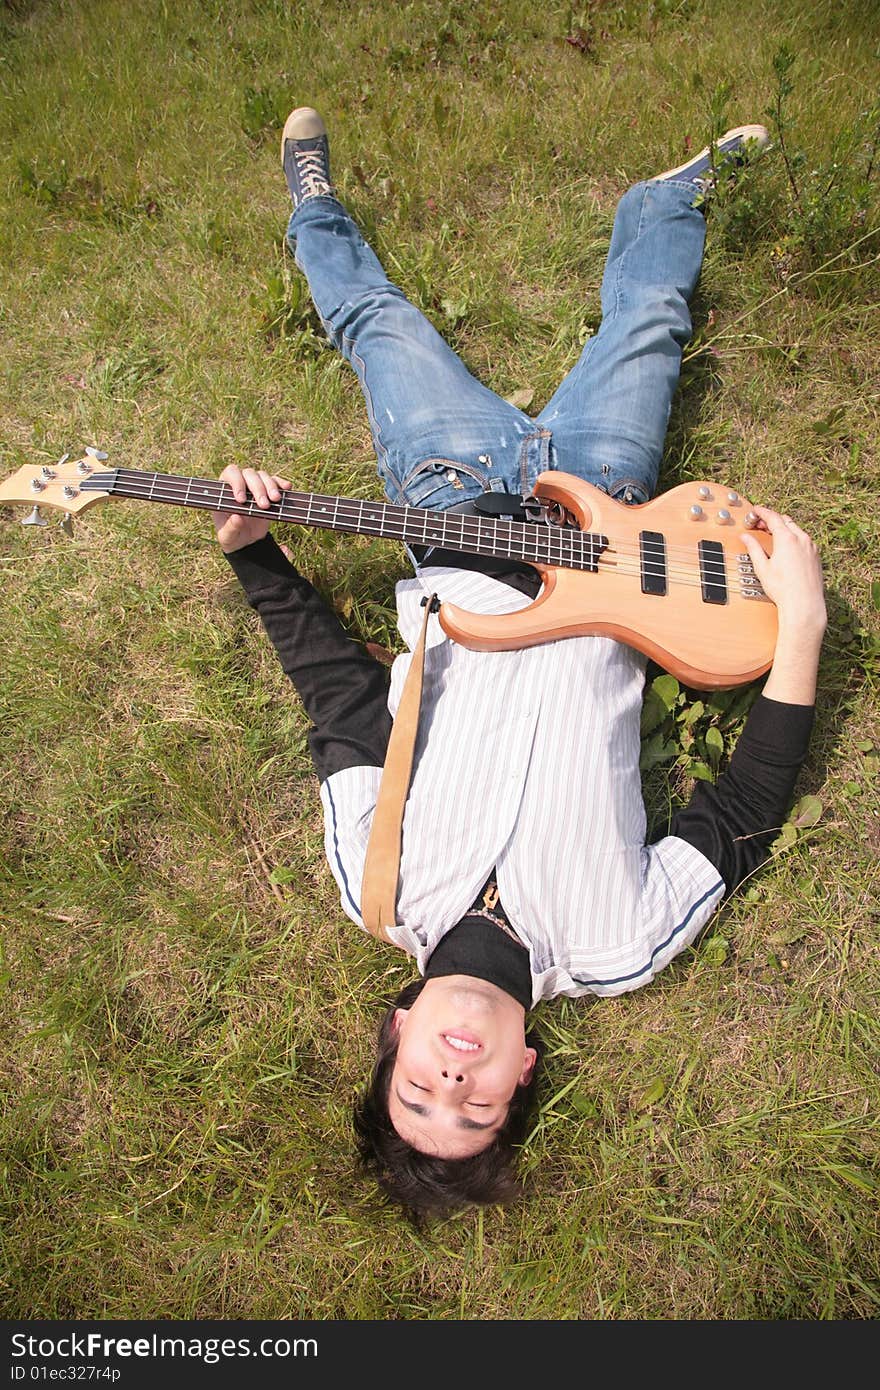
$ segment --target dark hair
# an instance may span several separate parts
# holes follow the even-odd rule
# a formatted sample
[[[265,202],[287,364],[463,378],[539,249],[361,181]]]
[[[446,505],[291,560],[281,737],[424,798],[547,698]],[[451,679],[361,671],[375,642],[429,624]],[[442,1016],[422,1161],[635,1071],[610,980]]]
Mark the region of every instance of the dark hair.
[[[484,1205],[506,1202],[522,1193],[515,1172],[516,1148],[525,1141],[536,1095],[536,1081],[542,1050],[541,1041],[532,1030],[525,1040],[538,1054],[530,1082],[518,1086],[510,1102],[507,1120],[485,1149],[469,1157],[453,1159],[423,1153],[401,1138],[391,1122],[388,1105],[390,1083],[398,1048],[398,1036],[393,1026],[396,1009],[411,1007],[427,982],[420,978],[404,988],[385,1013],[379,1028],[377,1054],[370,1081],[354,1107],[354,1126],[359,1158],[387,1196],[401,1205],[416,1225],[431,1216],[445,1215],[470,1204]]]

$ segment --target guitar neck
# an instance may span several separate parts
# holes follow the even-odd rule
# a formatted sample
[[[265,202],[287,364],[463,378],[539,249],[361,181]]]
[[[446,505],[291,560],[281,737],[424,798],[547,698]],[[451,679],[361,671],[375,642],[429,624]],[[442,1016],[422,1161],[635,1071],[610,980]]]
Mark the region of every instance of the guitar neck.
[[[407,544],[569,568],[593,570],[608,538],[579,530],[534,523],[525,524],[489,516],[466,515],[381,502],[286,490],[279,501],[261,509],[253,500],[239,505],[227,483],[210,480],[122,468],[89,475],[79,484],[83,491],[100,490],[108,495],[263,518],[308,527],[396,540]]]

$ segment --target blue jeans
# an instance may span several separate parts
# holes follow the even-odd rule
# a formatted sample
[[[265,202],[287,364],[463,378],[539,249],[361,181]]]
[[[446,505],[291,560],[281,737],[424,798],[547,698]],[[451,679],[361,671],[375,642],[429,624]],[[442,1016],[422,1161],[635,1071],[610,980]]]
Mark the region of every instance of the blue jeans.
[[[443,509],[488,490],[529,494],[540,471],[559,469],[582,478],[625,501],[645,502],[655,490],[672,397],[678,380],[682,350],[692,332],[688,304],[699,275],[705,236],[705,217],[692,205],[698,191],[691,182],[643,182],[629,189],[618,205],[601,290],[603,316],[600,328],[540,414],[533,419],[478,382],[426,318],[389,279],[347,212],[336,199],[324,195],[304,200],[291,217],[287,235],[329,338],[356,370],[366,401],[380,477],[390,501]]]

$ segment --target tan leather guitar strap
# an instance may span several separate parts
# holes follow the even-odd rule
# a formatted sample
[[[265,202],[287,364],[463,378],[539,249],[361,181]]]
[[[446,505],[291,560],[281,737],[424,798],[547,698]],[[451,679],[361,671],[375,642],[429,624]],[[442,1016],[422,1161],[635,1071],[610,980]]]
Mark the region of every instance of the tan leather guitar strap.
[[[440,607],[437,595],[424,600],[425,615],[391,731],[366,853],[361,892],[361,908],[364,924],[370,934],[389,943],[388,928],[395,926],[404,810],[411,778],[414,749],[418,728],[422,692],[427,625],[430,615]]]

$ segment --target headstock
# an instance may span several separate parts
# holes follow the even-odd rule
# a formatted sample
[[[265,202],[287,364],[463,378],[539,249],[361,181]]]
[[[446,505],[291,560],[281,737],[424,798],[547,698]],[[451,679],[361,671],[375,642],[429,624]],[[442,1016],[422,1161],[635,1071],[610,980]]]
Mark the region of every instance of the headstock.
[[[25,465],[0,483],[0,506],[20,504],[33,507],[31,512],[21,524],[44,526],[48,523],[41,513],[43,507],[64,512],[61,525],[68,535],[72,535],[72,518],[108,496],[109,492],[97,488],[87,491],[82,490],[83,479],[90,476],[107,457],[106,453],[89,445],[81,459],[72,462],[68,453],[52,465]]]

